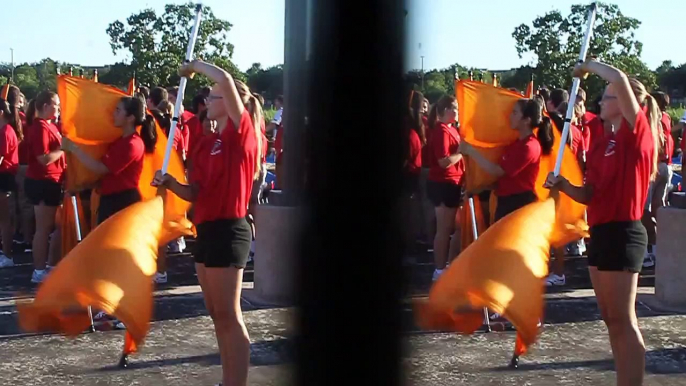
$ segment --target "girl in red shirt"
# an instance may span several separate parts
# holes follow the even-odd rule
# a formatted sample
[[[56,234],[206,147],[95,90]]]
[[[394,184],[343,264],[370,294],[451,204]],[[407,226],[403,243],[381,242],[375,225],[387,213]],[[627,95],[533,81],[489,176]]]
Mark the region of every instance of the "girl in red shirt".
[[[113,117],[114,125],[122,130],[122,136],[109,145],[108,149],[104,156],[99,160],[92,157],[67,138],[63,138],[62,145],[63,149],[74,154],[84,166],[94,172],[102,175],[99,188],[100,192],[97,223],[100,224],[116,213],[137,202],[141,201],[141,196],[138,189],[140,176],[142,172],[145,153],[150,153],[154,152],[157,139],[154,118],[146,112],[145,105],[141,99],[133,97],[123,97],[117,105]]]
[[[216,83],[208,97],[208,118],[216,120],[219,132],[211,148],[196,154],[190,185],[181,184],[169,175],[156,174],[153,185],[164,185],[183,199],[194,203],[194,219],[197,229],[197,248],[195,252],[196,269],[209,313],[213,320],[220,350],[224,385],[247,385],[250,340],[242,316],[240,303],[243,272],[249,256],[252,235],[246,216],[253,182],[259,175],[262,161],[261,146],[262,137],[259,129],[262,113],[260,104],[244,83],[234,79],[228,72],[211,64],[196,60],[181,67],[179,74],[190,77],[196,72],[203,74]]]
[[[456,99],[451,96],[444,96],[433,105],[429,118],[429,125],[433,128],[429,145],[431,150],[430,165],[427,184],[427,196],[435,207],[436,223],[436,233],[434,239],[434,255],[435,269],[432,280],[437,280],[446,266],[449,258],[457,256],[460,246],[460,231],[457,211],[461,204],[462,196],[462,181],[464,173],[464,166],[462,155],[458,152],[460,141],[460,135],[453,125],[457,118],[458,108]]]
[[[24,189],[24,182],[28,166],[28,150],[26,137],[28,134],[28,128],[30,127],[29,118],[23,111],[25,99],[18,87],[10,86],[7,100],[10,105],[10,110],[17,112],[18,118],[16,121],[18,125],[21,125],[22,136],[20,137],[19,132],[15,126],[19,141],[18,148],[18,159],[19,163],[15,181],[16,180],[17,218],[23,240],[22,247],[26,250],[30,250],[35,228],[35,219],[33,206],[26,196]]]
[[[588,73],[597,74],[609,83],[602,98],[601,118],[613,125],[614,132],[599,140],[594,139],[589,153],[585,185],[579,187],[571,185],[564,177],[550,174],[546,182],[546,187],[556,187],[576,201],[588,205],[587,209],[591,240],[589,251],[589,271],[602,317],[607,325],[616,368],[618,385],[642,384],[645,367],[645,346],[637,322],[635,307],[638,278],[648,241],[645,227],[640,223],[650,183],[657,173],[659,134],[662,130],[659,121],[661,115],[656,102],[641,83],[613,67],[593,60],[575,66],[574,76],[583,77]]]
[[[534,190],[536,180],[542,155],[550,154],[553,144],[552,121],[543,115],[543,107],[540,102],[535,99],[521,99],[516,102],[510,117],[510,124],[513,129],[518,131],[520,137],[517,141],[506,147],[498,163],[492,163],[467,143],[461,144],[460,151],[464,154],[469,156],[482,168],[488,173],[498,177],[495,193],[497,197],[497,206],[494,220],[496,221],[524,206],[537,201],[537,197]],[[536,127],[538,132],[534,134]]]
[[[424,99],[423,95],[419,92],[412,90],[406,117],[406,125],[405,130],[408,141],[408,149],[405,162],[406,187],[410,196],[414,195],[418,189],[421,167],[422,169],[422,148],[426,143],[426,138],[424,122],[422,118],[421,110]]]
[[[47,273],[46,269],[49,247],[49,236],[55,228],[55,218],[56,212],[62,201],[62,185],[66,162],[61,146],[62,137],[58,129],[53,122],[59,114],[60,101],[58,95],[49,91],[43,91],[33,101],[27,115],[31,116],[35,115],[27,136],[28,164],[24,188],[27,197],[34,207],[36,227],[33,243],[34,270],[31,282],[36,283],[42,282]]]
[[[15,118],[17,115],[12,114],[10,107],[7,101],[0,99],[0,234],[2,242],[2,252],[0,255],[0,268],[8,267],[14,265],[12,258],[12,251],[14,230],[11,221],[11,211],[10,200],[14,199],[13,192],[16,192],[15,177],[18,167],[18,136],[22,136],[21,127],[21,122],[17,123]],[[15,128],[12,124],[17,125],[19,130],[15,132]]]

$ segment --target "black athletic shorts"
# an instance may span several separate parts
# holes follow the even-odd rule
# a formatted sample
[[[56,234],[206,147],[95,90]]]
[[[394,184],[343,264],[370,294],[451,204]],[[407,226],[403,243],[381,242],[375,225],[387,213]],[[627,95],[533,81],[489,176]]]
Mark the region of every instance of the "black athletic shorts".
[[[16,182],[15,175],[10,173],[0,173],[0,191],[7,193],[10,192],[16,191]]]
[[[627,221],[625,222],[614,222],[597,225],[590,228],[590,235],[591,241],[588,253],[588,262],[589,266],[597,267],[598,271],[626,271],[634,273],[641,272],[644,257],[648,242],[647,232],[641,221]]]
[[[63,200],[63,192],[61,184],[50,180],[36,180],[28,178],[25,178],[24,183],[24,187],[25,195],[30,203],[35,206],[37,206],[43,203],[47,206],[57,207],[60,206]]]
[[[427,195],[430,202],[436,207],[443,205],[449,208],[458,208],[462,201],[462,187],[463,186],[448,182],[427,181]]]
[[[101,196],[99,203],[97,216],[98,224],[103,222],[113,215],[131,205],[141,201],[141,197],[138,189],[130,189],[128,190]]]
[[[506,196],[497,196],[497,204],[494,221],[498,221],[509,214],[527,205],[537,201],[537,195],[533,192],[525,192]]]
[[[240,269],[245,268],[249,257],[250,249],[252,238],[252,230],[246,218],[238,219],[222,219],[205,222],[197,225],[196,249],[194,253],[194,258],[196,263],[205,265],[208,268],[216,268],[235,267]]]
[[[403,181],[403,188],[406,195],[412,196],[419,191],[420,175],[419,170],[415,173],[409,172],[406,171],[403,176],[404,180]]]

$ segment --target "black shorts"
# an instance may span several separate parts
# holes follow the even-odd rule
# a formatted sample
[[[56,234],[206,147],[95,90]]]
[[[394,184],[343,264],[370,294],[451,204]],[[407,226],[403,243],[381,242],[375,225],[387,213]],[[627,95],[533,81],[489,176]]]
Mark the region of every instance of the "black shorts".
[[[249,257],[250,249],[252,238],[252,230],[246,218],[238,219],[222,219],[205,222],[197,225],[196,249],[194,253],[194,258],[196,263],[201,264],[208,268],[216,268],[235,267],[240,269],[245,268]]]
[[[0,191],[2,191],[6,193],[16,191],[16,182],[15,175],[10,173],[0,173]]]
[[[25,196],[32,205],[37,206],[42,203],[48,206],[56,207],[60,206],[63,200],[63,192],[61,184],[50,180],[37,180],[26,178],[24,182],[24,188]]]
[[[414,195],[419,191],[420,175],[419,171],[415,173],[407,172],[404,173],[403,188],[405,193],[410,196]]]
[[[462,189],[461,185],[445,182],[427,181],[427,195],[430,202],[436,207],[443,205],[449,208],[458,208],[462,201]]]
[[[525,192],[506,196],[497,196],[497,205],[494,220],[496,222],[513,212],[527,205],[535,202],[538,200],[536,194],[533,192]]]
[[[624,222],[614,222],[597,225],[590,228],[590,235],[591,241],[588,253],[588,265],[595,267],[600,271],[626,271],[634,273],[641,272],[644,257],[648,242],[648,236],[645,228],[640,221],[628,221]]]
[[[113,215],[131,205],[141,201],[141,197],[138,189],[130,189],[128,190],[101,196],[99,203],[97,216],[98,224],[103,222]]]

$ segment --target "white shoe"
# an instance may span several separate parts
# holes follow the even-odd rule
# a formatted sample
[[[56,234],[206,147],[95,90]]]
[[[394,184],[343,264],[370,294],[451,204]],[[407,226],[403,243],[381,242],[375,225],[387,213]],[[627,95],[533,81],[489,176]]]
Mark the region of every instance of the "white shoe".
[[[643,264],[643,268],[649,268],[655,266],[655,255],[652,253],[648,253],[644,258]]]
[[[438,270],[440,269],[435,269],[434,273],[433,274],[432,281],[436,281],[442,275],[444,271],[444,269]]]
[[[31,282],[34,283],[39,284],[37,283],[42,283],[47,276],[49,271],[45,270],[36,270],[34,269],[32,276]]]
[[[14,267],[14,261],[6,256],[6,255],[0,253],[0,268]]]
[[[166,284],[168,280],[168,277],[166,272],[162,273],[156,272],[153,278],[153,282],[157,284]]]
[[[561,276],[551,273],[546,279],[545,283],[547,287],[556,286],[564,286],[566,283],[566,279],[564,274]]]

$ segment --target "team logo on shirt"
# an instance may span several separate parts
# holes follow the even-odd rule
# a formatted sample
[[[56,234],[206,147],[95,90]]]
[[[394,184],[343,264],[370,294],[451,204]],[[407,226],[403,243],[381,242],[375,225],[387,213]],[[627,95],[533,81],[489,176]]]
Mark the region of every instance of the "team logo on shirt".
[[[615,150],[616,142],[615,140],[610,140],[605,150],[604,156],[610,156],[614,154],[615,154]]]
[[[217,155],[221,153],[221,146],[222,142],[221,139],[216,139],[211,150],[210,155],[213,155],[211,156]]]

